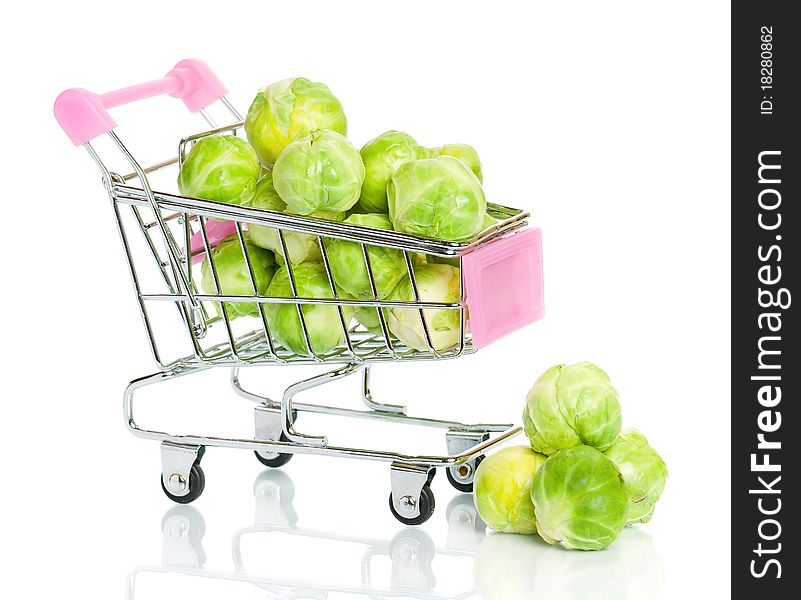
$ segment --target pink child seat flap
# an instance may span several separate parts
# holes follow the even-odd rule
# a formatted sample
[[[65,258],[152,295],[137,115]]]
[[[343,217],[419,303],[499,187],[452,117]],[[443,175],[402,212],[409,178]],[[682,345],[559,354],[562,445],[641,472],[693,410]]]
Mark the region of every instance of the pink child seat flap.
[[[230,221],[218,221],[209,219],[206,223],[205,227],[209,245],[212,249],[220,244],[225,239],[236,234],[237,229],[235,223]],[[201,230],[192,235],[190,242],[190,251],[193,265],[203,260],[205,256],[205,249]]]
[[[501,238],[478,248],[462,257],[462,265],[473,347],[480,348],[518,329],[543,317],[544,304],[541,235],[541,229],[527,229]]]

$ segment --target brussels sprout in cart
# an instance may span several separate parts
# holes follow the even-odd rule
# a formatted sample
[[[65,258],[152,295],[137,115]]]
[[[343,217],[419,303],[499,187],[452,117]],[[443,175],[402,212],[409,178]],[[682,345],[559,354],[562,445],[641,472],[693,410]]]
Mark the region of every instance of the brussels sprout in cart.
[[[162,79],[103,94],[76,88],[63,92],[55,102],[55,116],[74,144],[83,146],[100,169],[110,200],[157,373],[133,380],[124,392],[126,426],[137,436],[162,442],[161,484],[170,500],[188,504],[202,493],[206,480],[200,462],[207,446],[253,450],[264,465],[281,466],[297,453],[384,461],[390,465],[390,510],[402,523],[420,524],[430,517],[435,505],[430,483],[436,468],[444,468],[457,489],[470,491],[478,462],[489,448],[519,433],[520,427],[408,416],[405,407],[374,400],[370,386],[371,370],[376,363],[447,360],[468,354],[539,318],[543,310],[540,230],[529,228],[527,212],[486,203],[477,178],[465,164],[445,154],[403,165],[390,184],[388,204],[395,231],[380,217],[344,215],[357,201],[365,175],[360,154],[343,136],[346,122],[340,104],[327,87],[298,78],[263,89],[245,121],[225,97],[226,89],[203,62],[184,59]],[[134,418],[134,399],[143,388],[214,368],[226,369],[236,395],[255,402],[253,438],[174,433],[141,427]],[[139,163],[117,134],[108,109],[161,94],[177,97],[208,123],[201,132],[181,138],[176,157],[147,167]],[[421,454],[329,443],[328,436],[301,432],[295,422],[304,413],[444,429],[447,452]],[[243,367],[329,364],[328,371],[288,386],[278,400],[243,384]],[[296,401],[298,393],[357,373],[362,377],[360,409]],[[426,210],[426,201],[442,202],[446,213],[453,207],[422,176],[438,177],[447,193],[452,186],[482,218],[461,209],[448,216]],[[180,195],[163,190],[162,181],[175,182],[175,167],[181,171]],[[442,232],[446,241],[422,235],[414,223]],[[320,180],[310,187],[301,174],[305,168],[320,173]],[[214,110],[226,114],[223,127],[215,123]],[[255,148],[255,155],[245,143],[245,133]],[[103,152],[96,137],[109,142]]]

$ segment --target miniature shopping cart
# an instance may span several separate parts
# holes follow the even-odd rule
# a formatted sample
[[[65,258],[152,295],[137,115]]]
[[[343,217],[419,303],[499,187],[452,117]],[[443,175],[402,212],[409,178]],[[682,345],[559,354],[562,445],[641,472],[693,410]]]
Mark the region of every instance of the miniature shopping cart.
[[[487,210],[496,222],[468,242],[444,242],[411,235],[182,196],[159,190],[175,185],[176,168],[196,140],[213,135],[242,135],[243,118],[226,98],[227,90],[203,62],[191,59],[179,62],[164,78],[100,95],[81,89],[68,89],[55,100],[55,116],[74,144],[84,146],[99,167],[111,203],[150,347],[160,371],[132,381],[125,391],[124,408],[127,427],[135,436],[162,441],[162,489],[173,502],[189,503],[201,495],[206,481],[199,463],[207,446],[251,449],[265,466],[281,467],[297,452],[383,461],[391,464],[390,509],[401,522],[414,525],[426,521],[435,509],[429,484],[436,468],[446,468],[448,478],[458,490],[471,491],[474,471],[486,450],[521,431],[510,425],[472,424],[407,416],[405,407],[377,402],[370,393],[370,369],[375,363],[452,359],[471,352],[541,317],[542,310],[541,232],[527,227],[528,213],[490,203]],[[227,367],[235,393],[255,402],[255,437],[246,439],[171,434],[138,427],[133,414],[133,398],[139,388],[215,367]],[[291,262],[286,260],[292,296],[274,297],[259,295],[246,243],[248,228],[256,225],[276,229],[284,255],[288,256],[285,236],[291,232],[315,236],[331,289],[331,298],[309,298],[298,295]],[[207,130],[181,138],[176,157],[144,168],[114,131],[117,126],[107,109],[162,94],[180,98],[191,111],[203,115]],[[307,412],[446,429],[447,455],[408,455],[391,451],[329,445],[327,437],[301,433],[295,425],[299,413]],[[341,297],[334,283],[324,243],[332,237],[361,244],[374,299],[358,300]],[[246,366],[316,364],[334,365],[334,369],[288,386],[279,402],[243,387],[239,371]],[[374,245],[402,251],[414,294],[414,302],[379,300],[367,250]],[[420,254],[449,261],[460,269],[460,294],[458,303],[422,301],[412,266]],[[253,291],[252,295],[223,295],[212,250],[223,239],[238,240],[249,273]],[[297,393],[359,372],[363,379],[362,398],[367,410],[294,402]],[[343,342],[323,354],[313,349],[302,306],[329,305],[337,308]],[[265,307],[272,303],[295,305],[308,352],[298,353],[280,345],[271,333]],[[385,310],[409,310],[419,319],[426,347],[412,349],[390,334]],[[430,329],[430,313],[443,310],[459,312],[459,341],[448,348],[436,348]],[[345,313],[357,309],[375,309],[380,328],[352,327]],[[257,317],[232,318],[225,306],[231,301],[256,307]],[[216,294],[201,287],[198,261],[208,260]],[[211,109],[223,112],[233,124],[218,126]],[[112,156],[123,168],[111,166]]]

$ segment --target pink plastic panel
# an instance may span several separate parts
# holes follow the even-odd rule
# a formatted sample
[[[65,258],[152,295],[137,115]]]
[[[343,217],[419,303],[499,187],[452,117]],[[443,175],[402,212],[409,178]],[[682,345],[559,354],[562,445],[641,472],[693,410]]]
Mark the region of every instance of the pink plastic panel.
[[[462,265],[472,338],[474,347],[480,348],[542,317],[544,305],[541,236],[541,229],[528,229],[499,239],[464,256],[462,260]]]
[[[236,226],[234,222],[228,221],[207,220],[206,225],[206,231],[210,248],[214,248],[225,239],[236,234]],[[204,259],[205,255],[202,233],[198,231],[190,238],[190,251],[192,255],[192,264],[196,264]]]
[[[134,85],[100,95],[80,88],[69,89],[61,93],[55,101],[54,112],[56,119],[75,145],[85,144],[100,135],[114,129],[116,124],[107,109],[158,95],[166,94],[181,99],[191,112],[196,112],[212,104],[227,94],[226,88],[204,62],[196,59],[186,59],[181,61],[162,79]]]

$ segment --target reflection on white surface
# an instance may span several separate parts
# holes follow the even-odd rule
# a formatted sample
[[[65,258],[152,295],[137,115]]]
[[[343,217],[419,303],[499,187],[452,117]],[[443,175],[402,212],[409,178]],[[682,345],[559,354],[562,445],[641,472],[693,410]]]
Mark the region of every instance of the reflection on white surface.
[[[202,514],[192,506],[174,506],[165,513],[162,522],[162,565],[132,569],[126,590],[128,599],[175,597],[176,593],[192,598],[218,597],[222,593],[227,600],[237,598],[333,598],[337,597],[404,598],[464,598],[476,596],[472,583],[473,558],[486,533],[485,525],[478,516],[471,495],[461,494],[452,499],[444,512],[449,525],[445,544],[438,546],[423,528],[403,527],[390,539],[378,539],[298,527],[298,516],[293,505],[295,490],[291,477],[281,470],[266,470],[259,475],[254,484],[255,511],[254,524],[233,532],[231,547],[232,567],[228,570],[207,568],[203,541],[206,525]],[[345,569],[338,567],[336,572],[325,572],[332,555],[349,566]]]
[[[650,535],[636,526],[625,530],[617,541],[605,550],[596,552],[568,551],[556,546],[549,545],[536,536],[525,536],[510,534],[491,534],[484,539],[475,558],[475,582],[478,593],[486,600],[541,600],[557,598],[561,600],[649,600],[656,597],[664,584],[664,572],[661,557],[654,549]]]
[[[294,507],[295,487],[289,475],[281,470],[266,470],[257,477],[253,487],[255,506],[253,524],[231,532],[231,548],[216,549],[231,557],[229,567],[207,568],[203,540],[206,527],[202,514],[193,506],[172,506],[162,519],[162,560],[159,566],[140,567],[131,571],[128,583],[128,598],[160,599],[177,597],[242,599],[287,598],[483,598],[487,600],[578,600],[650,600],[657,597],[665,582],[661,558],[653,547],[650,535],[638,527],[628,528],[610,548],[599,552],[568,551],[545,543],[536,536],[486,533],[485,525],[478,516],[470,494],[457,494],[444,510],[448,527],[443,539],[435,541],[424,528],[403,527],[388,539],[301,527]],[[346,532],[350,530],[348,523],[340,523]]]

